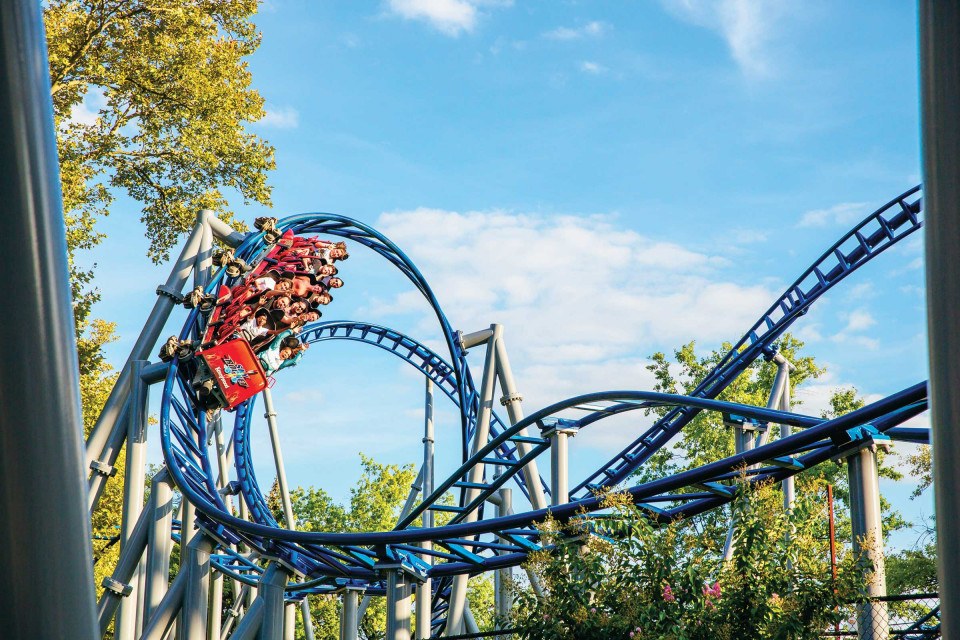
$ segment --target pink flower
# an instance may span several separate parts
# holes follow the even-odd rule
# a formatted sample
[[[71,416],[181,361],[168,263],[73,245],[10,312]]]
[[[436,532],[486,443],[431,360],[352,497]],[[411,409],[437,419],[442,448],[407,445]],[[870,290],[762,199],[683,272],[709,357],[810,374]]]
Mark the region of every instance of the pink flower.
[[[635,636],[634,630],[629,632],[629,637],[632,638]]]
[[[663,591],[663,599],[667,602],[674,602],[676,599],[674,595],[671,587],[669,584],[665,584]]]
[[[597,611],[597,609],[595,608],[591,608],[590,611],[591,614],[595,614]]]

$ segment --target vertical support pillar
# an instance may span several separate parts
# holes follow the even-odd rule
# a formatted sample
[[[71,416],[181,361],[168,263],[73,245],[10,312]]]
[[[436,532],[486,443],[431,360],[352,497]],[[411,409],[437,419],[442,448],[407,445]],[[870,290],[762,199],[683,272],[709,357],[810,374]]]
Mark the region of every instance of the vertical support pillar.
[[[502,628],[508,623],[512,607],[512,594],[511,590],[512,578],[512,568],[508,567],[496,571],[494,588],[496,627]],[[504,517],[512,513],[512,490],[508,488],[500,488],[499,493],[500,503],[497,508],[499,517]],[[501,639],[506,640],[506,636]]]
[[[187,582],[185,588],[180,623],[178,629],[179,640],[195,640],[205,637],[210,581],[210,556],[214,547],[212,539],[202,532],[198,532],[187,546],[181,560],[181,572],[187,571]]]
[[[269,388],[265,388],[262,392],[265,410],[264,417],[266,418],[272,447],[281,499],[285,517],[287,528],[291,530],[295,529],[295,523],[281,448],[280,444],[276,418],[277,414],[272,399],[272,394]]]
[[[130,363],[131,374],[130,379],[131,388],[126,415],[128,421],[126,443],[127,447],[123,504],[122,509],[121,548],[127,543],[144,507],[144,480],[146,464],[149,395],[147,391],[147,385],[141,378],[142,371],[149,363],[143,360],[136,360]],[[135,596],[124,598],[121,604],[116,621],[115,632],[117,640],[133,640],[136,633],[136,612],[139,595],[143,588],[134,576],[130,583]]]
[[[125,546],[121,551],[117,564],[111,576],[104,579],[102,584],[105,588],[97,607],[97,612],[100,634],[104,634],[121,603],[121,599],[127,599],[132,592],[131,583],[146,546],[149,521],[149,512],[145,511],[141,515]]]
[[[181,550],[187,548],[195,536],[196,532],[194,527],[196,510],[194,505],[185,498],[183,498],[181,504]]]
[[[342,610],[340,622],[340,640],[358,640],[359,630],[359,595],[362,590],[357,588],[348,586],[342,593]]]
[[[219,571],[213,569],[211,577],[210,599],[207,622],[207,640],[219,640],[222,623],[224,575]]]
[[[432,379],[428,375],[425,380],[424,436],[422,440],[424,446],[422,474],[423,478],[423,494],[424,498],[432,494],[434,490],[434,448],[435,444],[434,423],[434,385]],[[432,580],[428,578],[417,586],[416,601],[416,623],[415,627],[417,640],[426,640],[431,636],[432,620]],[[434,524],[434,513],[428,509],[422,514],[422,523],[424,528],[432,528]],[[432,541],[423,541],[420,546],[426,551],[432,550]],[[421,559],[428,564],[432,564],[432,555],[422,554]]]
[[[759,438],[761,447],[766,438],[768,428],[761,428],[757,425],[744,422],[724,422],[734,429],[735,454],[741,454],[753,450],[757,445],[757,431],[760,430]],[[727,532],[722,554],[723,562],[731,561],[735,548],[735,529],[731,512],[731,520]],[[778,393],[775,389],[772,393]]]
[[[546,431],[543,435],[551,440],[551,505],[557,506],[569,503],[569,497],[568,438],[576,435],[578,429],[563,427],[558,425]]]
[[[850,504],[854,554],[863,554],[872,563],[872,569],[866,577],[867,597],[874,598],[886,595],[882,526],[877,458],[877,447],[886,445],[870,438],[844,454],[848,467],[848,478],[850,489]],[[859,640],[886,640],[889,636],[889,619],[886,602],[868,602],[859,606],[857,626]]]
[[[956,45],[960,38],[960,5],[934,0],[920,0],[920,36],[923,168],[926,256],[927,321],[929,338],[930,384],[934,490],[938,547],[937,560],[940,589],[943,639],[950,640],[960,639],[960,547],[955,543],[960,537],[960,465],[952,464],[960,448],[960,328],[960,272],[956,259],[960,252],[960,69],[960,53]]]
[[[167,590],[172,546],[171,534],[173,513],[173,502],[171,482],[168,471],[164,468],[155,474],[151,482],[151,495],[150,506],[152,510],[148,535],[145,594],[145,620],[149,620],[162,600]]]
[[[260,581],[260,596],[264,603],[264,615],[257,640],[281,640],[284,636],[285,614],[284,592],[290,573],[277,562],[272,562],[263,575]]]
[[[411,640],[411,611],[412,589],[411,578],[400,568],[387,570],[386,598],[387,602],[387,624],[385,640]]]

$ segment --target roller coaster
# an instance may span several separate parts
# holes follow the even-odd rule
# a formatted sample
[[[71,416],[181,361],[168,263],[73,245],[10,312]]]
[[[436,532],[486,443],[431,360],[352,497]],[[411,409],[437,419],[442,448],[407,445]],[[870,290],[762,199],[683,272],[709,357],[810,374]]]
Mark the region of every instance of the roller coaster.
[[[785,290],[688,396],[635,390],[600,391],[565,399],[525,415],[498,325],[468,334],[455,330],[423,275],[404,252],[380,232],[358,220],[327,213],[302,214],[272,221],[259,231],[242,234],[203,212],[166,284],[159,288],[156,306],[86,447],[92,469],[89,506],[95,507],[124,438],[129,446],[146,441],[146,386],[161,383],[160,436],[165,466],[154,478],[149,501],[128,489],[121,558],[98,606],[103,633],[117,612],[117,638],[163,639],[177,620],[189,637],[248,638],[292,638],[292,613],[312,593],[343,595],[341,638],[356,638],[361,597],[386,596],[388,604],[388,639],[411,638],[412,595],[415,591],[418,639],[476,630],[466,596],[467,578],[490,571],[499,577],[545,546],[538,526],[548,515],[563,521],[602,509],[602,492],[614,488],[625,492],[643,512],[659,522],[692,517],[731,502],[741,473],[751,482],[782,481],[789,500],[793,475],[830,459],[851,458],[851,481],[870,486],[876,444],[894,440],[929,443],[929,430],[902,426],[928,409],[927,383],[921,382],[841,417],[828,420],[793,412],[789,400],[789,364],[777,350],[777,340],[820,298],[860,268],[922,227],[924,219],[919,185],[897,196],[845,233]],[[296,326],[299,345],[349,340],[389,352],[424,375],[428,401],[423,466],[394,530],[351,533],[296,530],[277,441],[272,441],[286,516],[283,525],[275,518],[254,469],[251,428],[258,401],[263,403],[274,437],[277,426],[267,374],[256,362],[248,341],[234,332],[231,302],[255,278],[283,261],[277,248],[319,239],[373,251],[407,278],[431,307],[446,347],[443,354],[396,330],[361,321],[315,321]],[[638,483],[638,473],[655,453],[671,446],[684,427],[703,412],[719,413],[737,432],[737,454],[687,471]],[[602,429],[604,420],[621,414],[652,423],[610,460],[571,487],[567,469],[568,438],[583,429]],[[459,415],[460,453],[457,470],[441,481],[434,480],[432,397],[435,389],[449,400]],[[716,399],[759,358],[776,363],[779,371],[767,407],[749,406]],[[244,345],[245,369],[264,380],[245,394],[231,396],[222,375],[214,386],[217,349],[233,343]],[[160,362],[146,363],[167,313],[186,301],[186,320]],[[879,531],[879,517],[866,502],[854,520],[855,534]],[[181,573],[168,585],[171,536],[182,544]],[[470,372],[468,349],[486,346],[480,380]],[[221,612],[222,579],[231,580],[236,588],[233,609]],[[172,519],[170,491],[174,485],[184,498],[178,519]],[[142,473],[142,453],[129,449],[127,472]],[[530,506],[513,513],[510,489],[518,489]],[[229,256],[213,260],[214,237],[231,247]],[[191,271],[196,287],[192,296],[180,294]],[[498,384],[504,415],[493,410]],[[660,409],[661,418],[644,418],[649,409]],[[771,425],[780,425],[780,437],[770,438]],[[126,599],[137,583],[143,595]],[[498,611],[510,609],[498,592]],[[445,513],[443,526],[433,523],[436,513]],[[550,466],[550,477],[540,476],[542,465]],[[308,615],[304,617],[307,637],[312,637]],[[870,584],[876,596],[884,587]]]

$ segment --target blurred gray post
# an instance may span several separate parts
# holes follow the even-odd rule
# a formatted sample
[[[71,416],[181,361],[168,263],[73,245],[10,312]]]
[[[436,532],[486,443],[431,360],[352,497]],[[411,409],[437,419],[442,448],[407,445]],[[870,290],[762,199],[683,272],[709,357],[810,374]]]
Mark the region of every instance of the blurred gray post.
[[[78,370],[70,296],[62,206],[41,3],[31,0],[0,1],[0,200],[3,204],[4,233],[0,234],[0,266],[6,275],[5,310],[0,332],[5,354],[0,372],[0,557],[7,578],[0,594],[4,638],[30,640],[37,638],[97,639],[90,524],[86,508]],[[57,593],[56,606],[50,606],[51,585],[67,585]]]
[[[950,640],[960,639],[960,547],[952,543],[960,537],[960,466],[953,463],[960,450],[960,349],[960,239],[960,94],[960,7],[957,3],[920,0],[920,33],[924,207],[926,211],[926,263],[931,411],[938,549],[938,568],[940,587],[943,639]]]

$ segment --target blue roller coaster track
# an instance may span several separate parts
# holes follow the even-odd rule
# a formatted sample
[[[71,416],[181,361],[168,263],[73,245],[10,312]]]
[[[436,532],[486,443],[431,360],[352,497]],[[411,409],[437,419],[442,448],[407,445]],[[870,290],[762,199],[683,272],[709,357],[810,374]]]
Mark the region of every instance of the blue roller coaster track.
[[[864,437],[927,441],[927,431],[899,426],[927,409],[927,389],[924,381],[846,415],[831,420],[717,400],[721,393],[758,358],[774,358],[778,338],[826,292],[923,225],[920,186],[897,196],[846,233],[793,282],[719,362],[689,396],[631,390],[592,393],[556,402],[512,424],[493,414],[487,443],[471,455],[469,446],[477,430],[481,402],[459,334],[452,327],[424,276],[398,247],[375,229],[350,218],[324,213],[303,214],[280,220],[277,228],[297,234],[337,236],[371,249],[403,273],[433,308],[447,352],[441,355],[416,340],[389,328],[358,321],[318,322],[303,329],[301,340],[312,343],[341,340],[367,344],[391,353],[430,378],[459,412],[462,463],[391,530],[351,533],[291,531],[275,521],[253,470],[250,429],[256,397],[236,409],[233,434],[239,490],[253,520],[241,519],[230,511],[219,488],[207,444],[208,416],[195,407],[189,383],[179,372],[177,358],[167,368],[161,407],[161,441],[166,464],[182,493],[198,509],[198,524],[226,545],[242,543],[266,557],[280,559],[305,578],[288,586],[288,598],[335,590],[347,584],[361,584],[374,594],[383,590],[378,564],[399,563],[424,577],[443,578],[518,565],[532,552],[543,548],[538,524],[549,514],[563,521],[602,509],[599,491],[616,486],[625,491],[651,518],[665,520],[690,517],[727,504],[734,496],[734,479],[745,472],[750,481],[781,480],[825,461]],[[483,511],[483,503],[504,484],[512,481],[529,497],[528,479],[519,471],[551,448],[546,433],[557,426],[598,429],[611,416],[660,408],[663,415],[611,460],[577,484],[562,505],[497,517]],[[731,413],[756,422],[792,425],[798,432],[745,452],[670,476],[630,485],[649,457],[663,449],[701,412]],[[252,585],[261,571],[257,564],[225,547],[214,559],[227,575]],[[236,256],[254,265],[269,249],[262,233],[253,233],[236,250]],[[179,338],[197,340],[204,332],[206,317],[194,308],[185,322]],[[434,624],[441,624],[450,581],[437,580]],[[443,526],[424,528],[418,525],[427,510],[450,512],[450,520]],[[235,282],[221,269],[206,289],[210,293]],[[576,420],[560,417],[568,408],[602,405]],[[453,506],[443,499],[452,492],[460,494]],[[550,486],[540,479],[545,494]]]

